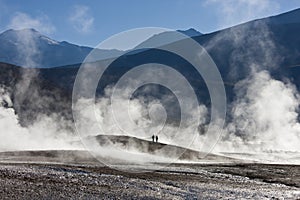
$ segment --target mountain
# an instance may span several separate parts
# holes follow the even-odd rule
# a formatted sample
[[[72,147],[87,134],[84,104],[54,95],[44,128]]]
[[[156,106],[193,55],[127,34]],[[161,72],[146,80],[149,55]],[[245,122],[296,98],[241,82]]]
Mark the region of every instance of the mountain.
[[[154,46],[152,47],[160,46],[168,44],[181,40],[185,38],[185,36],[192,37],[200,36],[203,34],[192,28],[191,28],[187,30],[168,31],[157,34],[154,35],[143,42],[136,47],[136,48],[148,46]],[[178,34],[177,32],[184,34],[182,35]]]
[[[267,70],[275,79],[285,79],[282,77],[287,77],[299,87],[300,85],[298,68],[291,68],[300,64],[300,40],[299,36],[300,32],[300,8],[292,11],[278,15],[252,21],[219,31],[195,37],[194,38],[197,42],[204,46],[214,60],[218,67],[225,82],[233,82],[243,79],[251,74],[252,67],[255,65],[257,69],[255,70]]]
[[[202,33],[198,31],[193,28],[189,28],[191,29],[183,30],[177,30],[177,31],[186,35],[190,37],[193,37],[203,35]]]
[[[252,21],[226,29],[207,34],[201,34],[192,38],[206,48],[207,51],[213,59],[217,66],[225,83],[228,101],[230,102],[234,97],[234,84],[250,75],[254,65],[258,70],[267,70],[273,78],[280,80],[285,80],[288,78],[300,90],[300,73],[299,69],[300,61],[300,8],[286,13]],[[177,70],[189,80],[197,93],[201,101],[209,105],[208,91],[204,83],[203,79],[192,66],[183,59],[159,50],[153,49],[122,56],[115,61],[105,73],[106,80],[101,84],[99,84],[99,94],[108,85],[114,83],[127,71],[136,66],[147,63],[159,63],[171,66]],[[48,71],[45,77],[53,82],[60,84],[60,87],[65,87],[72,89],[71,81],[67,83],[60,81],[64,74],[64,68],[70,72],[70,67],[74,68],[72,74],[73,78],[75,71],[80,67],[80,63],[70,66],[64,66]],[[155,44],[153,40],[158,41],[171,33],[166,32],[154,36],[141,44],[141,46],[148,42]],[[101,60],[98,65],[101,66]]]
[[[268,71],[273,78],[294,84],[298,91],[300,90],[300,8],[283,14],[256,20],[212,33],[193,36],[193,39],[204,46],[215,62],[219,70],[224,81],[228,105],[229,109],[236,95],[234,88],[238,82],[248,77],[252,74],[254,67],[256,71],[264,70]],[[38,95],[26,95],[26,98],[21,100],[17,98],[23,95],[17,95],[18,91],[17,84],[21,82],[23,74],[31,74],[29,69],[3,63],[0,64],[0,85],[3,85],[9,89],[16,111],[19,115],[21,120],[25,124],[39,112],[45,113],[58,112],[62,112],[68,119],[72,118],[71,103],[71,95],[76,74],[80,66],[80,62],[73,64],[71,62],[71,57],[78,59],[77,55],[83,56],[82,52],[86,53],[91,50],[86,47],[81,47],[63,42],[58,42],[42,36],[33,30],[26,30],[32,34],[40,41],[38,46],[42,48],[44,44],[47,51],[42,51],[42,55],[50,55],[47,59],[43,59],[45,64],[50,56],[56,64],[62,62],[72,64],[51,68],[46,68],[35,69],[38,71],[32,83],[32,87],[22,88],[22,94],[30,94],[34,91],[38,90],[41,95],[47,98],[47,104],[37,103]],[[105,87],[117,82],[122,75],[136,66],[147,63],[161,63],[172,67],[184,76],[195,90],[200,102],[210,108],[210,98],[208,90],[202,78],[193,67],[185,60],[175,55],[154,49],[144,51],[119,57],[104,73],[103,79],[99,84],[97,90],[97,96],[102,96]],[[15,53],[14,41],[16,41],[13,36],[16,31],[11,30],[1,34],[1,40],[6,40],[1,43],[0,49],[1,61],[4,57],[8,58],[5,62],[18,57]],[[150,95],[162,99],[164,94],[171,94],[167,89],[160,87],[153,90]],[[174,98],[167,99],[171,101],[165,103],[171,105],[176,115],[178,102]],[[148,39],[160,41],[159,37],[166,37],[161,35]],[[66,56],[62,58],[56,55],[63,55],[63,53],[69,54],[70,59]],[[135,95],[144,95],[142,89]],[[98,61],[99,68],[103,65],[102,61]],[[53,63],[42,66],[56,66]],[[38,85],[38,89],[34,89],[33,85]],[[172,116],[167,109],[168,117]],[[18,66],[24,66],[21,62]],[[66,46],[72,49],[67,50]],[[161,33],[164,35],[170,33]]]
[[[93,48],[75,45],[65,41],[59,42],[48,37],[43,35],[37,31],[33,29],[29,29],[17,30],[10,29],[0,34],[0,62],[3,62],[25,67],[33,67],[44,68],[67,65],[84,62],[83,61],[85,58],[93,49]],[[105,59],[113,55],[117,55],[121,52],[117,50],[103,50],[97,49],[97,53],[99,59]]]
[[[45,68],[68,65],[84,62],[85,57],[94,49],[90,47],[80,46],[63,41],[61,42],[54,40],[44,35],[33,29],[28,29],[16,30],[10,29],[0,34],[0,62],[8,63],[20,66],[34,68]],[[110,58],[118,56],[125,52],[117,50],[107,50],[95,49],[94,53],[99,60]],[[155,40],[159,41],[162,39],[171,38],[172,33],[167,32],[161,35],[153,36],[151,40]],[[189,36],[194,36],[202,34],[194,29],[189,29],[185,31],[178,31]],[[174,42],[175,40],[169,41]]]

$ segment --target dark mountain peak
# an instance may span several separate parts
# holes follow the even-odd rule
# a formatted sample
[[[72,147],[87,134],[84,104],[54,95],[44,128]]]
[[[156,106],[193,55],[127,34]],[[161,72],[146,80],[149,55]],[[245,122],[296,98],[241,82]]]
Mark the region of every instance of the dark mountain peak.
[[[160,46],[172,43],[173,42],[175,42],[185,38],[183,35],[179,34],[178,33],[178,32],[188,36],[191,37],[199,36],[202,35],[202,34],[193,28],[191,28],[187,30],[168,31],[156,34],[146,40],[137,46],[136,48],[154,46]]]
[[[202,33],[193,28],[190,28],[186,30],[176,30],[179,32],[191,37],[198,36],[202,35]]]
[[[4,40],[8,40],[11,42],[18,43],[16,42],[22,43],[22,40],[30,38],[30,39],[35,41],[36,42],[40,42],[50,44],[58,44],[58,42],[42,34],[36,30],[32,28],[27,28],[25,29],[17,29],[19,30],[14,29],[10,29],[0,34],[0,39]]]
[[[50,38],[46,36],[34,29],[30,28],[31,29],[22,29],[18,30],[10,29],[0,34],[0,61],[21,66],[26,66],[25,60],[31,59],[35,63],[34,67],[49,67],[72,64],[81,62],[85,57],[92,49],[82,49],[76,45],[68,44],[70,45],[63,45],[59,42]]]

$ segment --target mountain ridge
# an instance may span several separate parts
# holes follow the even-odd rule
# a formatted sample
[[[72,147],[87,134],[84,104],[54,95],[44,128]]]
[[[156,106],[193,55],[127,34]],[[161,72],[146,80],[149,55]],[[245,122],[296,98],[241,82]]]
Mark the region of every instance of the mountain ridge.
[[[104,49],[96,49],[86,46],[82,46],[75,44],[70,43],[66,41],[58,41],[42,34],[36,30],[32,28],[27,29],[21,29],[19,30],[9,29],[5,31],[0,34],[0,43],[2,44],[0,47],[0,61],[11,64],[25,67],[30,68],[48,68],[60,66],[76,64],[81,63],[92,50],[94,50],[93,54],[97,55],[97,59],[101,60],[119,56],[125,52],[115,49],[108,50]],[[197,35],[201,34],[192,28],[185,31],[180,31],[181,33],[189,35]]]
[[[60,42],[50,38],[40,33],[34,29],[24,29],[18,30],[10,29],[0,34],[0,43],[2,44],[0,47],[0,61],[3,62],[25,67],[34,68],[44,68],[81,63],[85,58],[93,49],[93,48],[85,46],[81,46],[64,41]],[[105,50],[95,49],[96,52],[100,59],[106,58],[108,56],[112,55],[116,55],[121,51],[115,50]]]
[[[289,67],[292,66],[299,66],[300,62],[300,23],[293,24],[289,23],[280,24],[268,23],[269,17],[263,21],[252,21],[244,24],[208,34],[193,37],[198,43],[207,48],[207,51],[215,62],[219,70],[225,85],[227,101],[229,105],[236,97],[235,88],[236,83],[248,77],[251,72],[251,64],[257,65],[257,71],[266,70],[270,75],[274,79],[285,82],[287,80],[300,90],[300,67]],[[26,105],[15,108],[23,125],[39,112],[62,112],[66,115],[68,119],[72,119],[71,102],[71,97],[73,86],[77,72],[80,66],[80,63],[59,66],[54,68],[39,68],[35,80],[39,85],[42,94],[47,94],[49,101],[47,105],[35,105],[36,101],[31,95],[26,95]],[[210,106],[210,97],[206,86],[203,79],[191,65],[183,59],[171,55],[165,52],[160,52],[153,49],[129,55],[122,56],[115,61],[103,74],[103,81],[99,83],[97,90],[97,97],[101,97],[106,87],[115,83],[128,71],[134,67],[147,63],[160,63],[172,67],[184,76],[191,84],[200,102],[209,108]],[[23,72],[29,70],[19,67],[0,63],[0,84],[9,88],[14,105],[19,100],[14,98],[16,91],[15,85],[21,80]],[[35,91],[35,87],[29,87],[23,92],[30,94]],[[56,103],[58,96],[63,96],[61,102]],[[300,9],[294,14],[298,16]],[[102,60],[97,63],[101,66]],[[259,46],[261,43],[266,46]],[[53,98],[49,97],[49,92]],[[156,90],[162,93],[162,90]],[[173,107],[176,104],[172,102]],[[35,113],[31,112],[30,110],[37,112]]]

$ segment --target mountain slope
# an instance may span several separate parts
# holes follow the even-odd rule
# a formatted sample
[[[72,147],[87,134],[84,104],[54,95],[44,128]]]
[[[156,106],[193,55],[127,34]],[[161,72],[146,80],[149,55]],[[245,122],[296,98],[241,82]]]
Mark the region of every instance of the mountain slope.
[[[45,36],[33,29],[14,30],[10,29],[0,34],[0,62],[4,62],[20,66],[27,67],[34,67],[43,68],[67,65],[83,62],[86,56],[90,53],[93,48],[75,45],[64,41],[60,42],[56,41]],[[97,50],[99,59],[104,59],[110,56],[114,55],[118,55],[121,51],[113,50],[101,50]]]
[[[252,69],[255,65],[256,70],[267,70],[275,79],[282,79],[289,78],[300,89],[300,75],[299,68],[294,66],[300,66],[300,22],[297,24],[295,19],[300,19],[300,8],[293,11],[276,16],[252,21],[230,28],[208,34],[203,34],[192,38],[204,46],[213,59],[217,66],[226,85],[230,88],[237,82],[250,75]],[[112,83],[116,81],[120,77],[127,71],[136,66],[147,63],[159,63],[166,64],[174,68],[184,75],[188,80],[195,83],[195,90],[201,94],[206,95],[205,88],[199,88],[198,84],[203,82],[202,77],[184,60],[166,53],[155,50],[149,50],[126,56],[119,57],[110,67],[105,74],[107,77],[112,76]],[[52,74],[49,78],[56,82],[59,80]],[[231,89],[228,89],[228,96],[230,100],[232,96]],[[61,68],[55,69],[63,74],[64,65]],[[71,67],[79,68],[80,63]],[[98,65],[101,66],[101,60]],[[69,88],[73,87],[69,84]]]
[[[85,58],[94,48],[88,47],[75,45],[64,41],[60,42],[43,35],[37,31],[33,29],[29,29],[17,30],[10,29],[0,34],[0,62],[3,62],[25,67],[36,68],[45,68],[68,65],[84,62],[83,61]],[[115,50],[106,50],[96,49],[94,53],[97,57],[98,60],[110,58],[117,56],[123,53],[123,51]],[[193,29],[190,29],[186,31],[179,31],[185,34],[191,36],[199,35],[202,34]],[[161,36],[153,36],[153,40],[161,40]],[[165,39],[167,37],[162,37]]]
[[[19,123],[23,126],[31,125],[33,123],[38,120],[41,115],[49,116],[54,115],[58,115],[68,120],[72,120],[71,103],[71,91],[65,89],[60,87],[56,84],[46,79],[40,74],[42,69],[32,69],[24,68],[9,64],[4,63],[0,63],[0,89],[4,89],[4,90],[8,95],[12,102],[10,106],[7,102],[3,102],[5,107],[12,106],[14,110],[18,117]],[[71,126],[66,128],[72,128]],[[63,126],[65,124],[60,124]]]
[[[276,24],[287,24],[296,23],[300,23],[300,8],[299,8],[292,11],[280,14],[276,16],[273,16],[269,18],[269,23]]]
[[[228,106],[234,99],[236,95],[234,89],[236,83],[248,77],[254,70],[266,70],[271,74],[272,78],[293,83],[299,91],[300,87],[300,67],[295,67],[300,65],[300,25],[295,18],[300,20],[300,8],[291,12],[268,18],[253,21],[212,33],[193,37],[197,41],[204,46],[215,62],[219,69],[225,85]],[[104,74],[102,81],[98,85],[97,95],[101,96],[105,87],[114,83],[126,72],[136,66],[147,63],[161,63],[172,67],[180,72],[191,84],[195,90],[200,102],[205,104],[209,109],[210,105],[210,97],[203,79],[192,66],[183,59],[167,53],[159,51],[154,49],[123,56],[117,59]],[[37,81],[42,81],[42,83],[38,82],[40,91],[51,91],[60,90],[54,94],[61,94],[58,96],[67,96],[66,100],[57,103],[45,104],[49,106],[40,106],[37,112],[50,112],[54,107],[57,112],[58,110],[71,117],[71,95],[76,74],[81,64],[75,64],[71,65],[44,69],[38,69],[38,76],[34,79]],[[4,85],[10,88],[13,93],[17,92],[15,85],[22,80],[24,69],[14,66],[12,71],[11,65],[1,64],[0,84]],[[35,107],[34,99],[30,100],[30,96],[28,96],[27,102],[31,102],[31,107],[24,106],[16,109],[18,113],[23,112],[19,119],[26,121],[30,115],[23,114]],[[166,91],[162,88],[153,91],[151,95],[161,98]],[[54,41],[43,38],[43,40],[56,46],[56,41]],[[102,61],[98,61],[99,67],[102,67]],[[57,54],[54,49],[52,54]],[[173,101],[170,105],[176,105]],[[13,100],[18,101],[15,97]],[[0,48],[4,48],[3,44]]]

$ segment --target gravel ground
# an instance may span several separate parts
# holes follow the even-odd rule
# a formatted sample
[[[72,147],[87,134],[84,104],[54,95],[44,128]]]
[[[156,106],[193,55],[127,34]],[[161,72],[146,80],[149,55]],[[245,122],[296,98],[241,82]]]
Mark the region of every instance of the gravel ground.
[[[300,166],[278,165],[250,164],[212,164],[208,165],[190,164],[181,164],[173,165],[159,171],[148,173],[130,173],[116,170],[103,166],[79,164],[29,163],[2,163],[0,166],[0,195],[1,199],[300,199]]]

